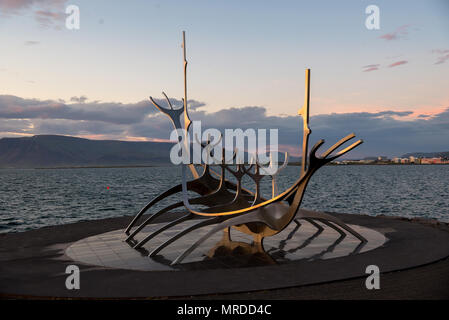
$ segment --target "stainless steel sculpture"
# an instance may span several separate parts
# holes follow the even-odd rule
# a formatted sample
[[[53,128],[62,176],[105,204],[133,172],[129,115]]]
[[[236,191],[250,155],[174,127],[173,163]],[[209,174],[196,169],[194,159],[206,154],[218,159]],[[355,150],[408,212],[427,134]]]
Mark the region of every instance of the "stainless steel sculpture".
[[[260,183],[264,176],[260,171],[265,169],[258,163],[256,155],[252,164],[248,166],[237,164],[234,171],[224,160],[224,151],[220,166],[220,173],[213,171],[206,163],[200,176],[193,164],[182,165],[182,183],[175,186],[159,195],[145,206],[134,218],[125,230],[127,236],[126,240],[136,249],[142,248],[148,241],[168,229],[185,221],[200,217],[197,223],[185,229],[150,251],[148,256],[153,257],[170,244],[196,229],[212,225],[209,231],[174,260],[172,264],[179,263],[196,248],[216,232],[224,230],[225,235],[221,244],[230,242],[230,227],[253,236],[255,247],[263,249],[263,239],[281,232],[293,221],[300,227],[300,218],[308,221],[321,232],[322,227],[317,221],[336,230],[342,237],[346,236],[345,231],[358,238],[363,245],[367,240],[353,229],[332,215],[299,209],[308,183],[313,175],[319,168],[345,154],[361,144],[362,140],[357,141],[333,155],[336,150],[348,141],[354,138],[355,134],[350,134],[336,143],[319,156],[317,154],[319,148],[324,144],[324,140],[318,141],[308,154],[308,142],[311,131],[309,127],[310,69],[306,69],[306,73],[304,106],[297,112],[303,118],[303,140],[301,172],[300,178],[286,190],[278,194],[276,183],[276,173],[272,174],[272,199],[264,199],[260,192]],[[182,108],[174,109],[167,95],[163,93],[170,108],[161,107],[151,96],[150,101],[163,113],[169,117],[175,129],[184,129],[188,133],[191,122],[188,112],[187,93],[187,68],[185,35],[183,31],[184,73],[184,96]],[[157,217],[183,205],[187,211],[184,216],[166,224],[139,241],[135,241],[135,236]],[[136,227],[138,221],[146,211],[165,198],[181,192],[183,199],[154,213]],[[245,175],[249,176],[255,184],[255,193],[242,187],[242,179]],[[194,180],[187,181],[187,165],[192,173]],[[234,176],[237,182],[233,183],[226,178],[227,172]],[[187,191],[198,193],[198,197],[189,199]],[[202,205],[208,208],[204,210],[196,209],[192,205]],[[288,157],[287,153],[284,164],[281,169],[287,164]],[[209,147],[198,141],[204,149]]]

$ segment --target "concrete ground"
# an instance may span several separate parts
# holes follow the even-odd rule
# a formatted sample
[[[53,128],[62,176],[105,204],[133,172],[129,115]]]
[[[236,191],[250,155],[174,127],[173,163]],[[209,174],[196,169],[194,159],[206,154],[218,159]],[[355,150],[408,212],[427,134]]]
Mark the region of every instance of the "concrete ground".
[[[429,220],[408,221],[408,219],[337,214],[347,223],[357,223],[384,231],[391,240],[385,248],[374,249],[371,253],[357,255],[350,259],[333,259],[311,263],[301,263],[284,266],[252,268],[248,270],[238,269],[225,273],[219,270],[210,270],[205,279],[204,272],[171,272],[169,276],[160,277],[164,273],[136,272],[127,270],[100,268],[92,266],[80,266],[84,293],[76,293],[65,288],[64,281],[67,276],[64,272],[65,266],[75,262],[64,259],[63,250],[71,243],[89,236],[122,228],[129,222],[130,217],[115,218],[42,228],[26,232],[0,235],[0,298],[104,298],[108,299],[123,298],[152,299],[156,298],[207,299],[449,299],[449,228],[447,224]],[[380,290],[367,290],[365,286],[366,275],[359,268],[371,263],[379,264],[380,269],[386,271],[380,275]],[[217,293],[211,294],[211,288],[218,286]],[[333,281],[329,274],[338,279],[348,279]],[[326,284],[318,280],[327,278]],[[265,285],[259,284],[262,278]],[[254,289],[247,291],[248,286]]]
[[[380,290],[367,290],[365,286],[365,277],[322,284],[302,286],[280,289],[231,294],[211,295],[179,297],[181,299],[212,299],[223,300],[232,299],[255,300],[337,300],[345,299],[356,300],[376,299],[386,300],[406,300],[410,299],[425,300],[429,299],[434,300],[445,300],[449,299],[449,258],[424,266],[403,271],[399,271],[382,274],[380,278]]]

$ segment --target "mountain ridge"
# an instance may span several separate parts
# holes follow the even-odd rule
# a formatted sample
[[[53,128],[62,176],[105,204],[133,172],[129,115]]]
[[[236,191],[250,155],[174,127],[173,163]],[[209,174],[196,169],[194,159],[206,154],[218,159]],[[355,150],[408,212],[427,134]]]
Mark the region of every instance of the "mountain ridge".
[[[71,136],[53,135],[37,135],[30,137],[0,138],[0,168],[53,168],[76,167],[103,167],[126,166],[144,166],[167,165],[171,164],[169,156],[173,143],[164,142],[131,141],[109,140],[93,140]],[[403,159],[410,156],[421,157],[444,157],[449,158],[449,151],[444,152],[415,152],[402,155]],[[289,164],[300,162],[300,158],[290,156]],[[283,161],[282,152],[278,160]],[[245,159],[247,155],[245,151]]]
[[[21,168],[83,166],[123,166],[130,165],[134,166],[143,165],[155,165],[168,164],[170,161],[169,156],[169,152],[173,144],[164,142],[134,142],[111,140],[93,140],[82,138],[68,136],[54,135],[38,135],[30,137],[10,138],[0,138],[0,168]]]

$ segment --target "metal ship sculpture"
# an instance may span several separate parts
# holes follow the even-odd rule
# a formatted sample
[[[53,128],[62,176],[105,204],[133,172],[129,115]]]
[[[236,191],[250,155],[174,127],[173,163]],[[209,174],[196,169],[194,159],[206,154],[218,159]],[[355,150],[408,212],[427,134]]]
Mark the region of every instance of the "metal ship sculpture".
[[[145,244],[165,231],[186,221],[198,218],[196,223],[187,227],[161,244],[153,248],[146,249],[150,257],[154,257],[162,250],[174,242],[197,229],[210,226],[206,234],[200,236],[194,244],[184,250],[171,264],[174,265],[180,263],[194,250],[216,232],[224,232],[223,241],[231,243],[230,232],[231,228],[252,236],[253,246],[263,251],[263,239],[281,233],[293,220],[299,227],[301,219],[306,220],[319,229],[323,229],[317,221],[337,231],[344,237],[348,232],[359,239],[362,244],[368,242],[365,238],[341,220],[329,214],[301,209],[300,206],[308,183],[313,175],[319,168],[349,152],[361,144],[361,139],[335,153],[344,144],[355,137],[354,133],[348,135],[320,154],[318,152],[325,140],[319,140],[308,153],[308,142],[311,131],[309,127],[310,69],[306,69],[305,94],[304,104],[298,113],[303,119],[303,137],[301,170],[300,177],[283,192],[277,195],[276,174],[287,165],[287,153],[283,166],[271,175],[272,181],[272,197],[268,199],[263,198],[260,191],[261,181],[266,175],[262,174],[264,167],[259,164],[256,155],[255,162],[249,165],[241,164],[228,164],[224,159],[224,153],[219,165],[219,172],[212,170],[208,164],[203,164],[202,174],[198,173],[193,163],[182,165],[182,182],[157,196],[141,209],[125,229],[126,241],[136,250],[142,249]],[[188,132],[192,122],[188,113],[187,86],[187,68],[185,36],[183,31],[184,69],[184,90],[183,107],[175,109],[164,92],[169,108],[162,107],[150,96],[151,103],[170,119],[175,129],[183,129]],[[158,217],[183,206],[186,210],[185,215],[163,225],[140,240],[136,240],[136,236]],[[161,201],[175,194],[180,194],[180,200],[155,212],[145,219],[141,219],[143,215]],[[254,192],[244,188],[242,180],[247,175],[255,185]],[[187,169],[191,171],[194,180],[187,181]],[[210,153],[210,145],[197,141]],[[234,176],[236,184],[226,178],[227,174]],[[188,193],[197,193],[196,197],[190,198]],[[196,209],[197,204],[207,209]]]

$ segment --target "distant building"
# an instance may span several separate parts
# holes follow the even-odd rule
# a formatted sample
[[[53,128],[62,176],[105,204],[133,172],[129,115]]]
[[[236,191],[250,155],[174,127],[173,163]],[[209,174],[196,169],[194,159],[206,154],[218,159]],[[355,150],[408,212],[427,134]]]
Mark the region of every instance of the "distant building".
[[[419,158],[413,157],[415,156],[410,156],[409,158],[409,162],[412,163],[417,164],[421,164],[421,159]]]
[[[367,157],[363,159],[359,160],[344,160],[340,162],[336,161],[332,163],[339,164],[386,164],[396,163],[399,164],[449,164],[449,159],[443,157],[425,158],[421,158],[413,156],[406,158],[395,157],[390,160],[386,157],[382,156],[376,157]]]
[[[362,160],[357,161],[360,163],[366,164],[375,162],[375,160],[371,159],[366,159],[366,158]]]
[[[440,156],[440,158],[433,157],[435,158],[422,158],[421,160],[421,164],[438,164],[449,163],[449,160],[448,162],[444,161],[443,160]]]

